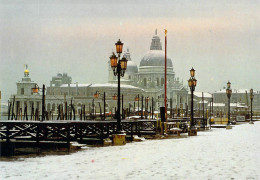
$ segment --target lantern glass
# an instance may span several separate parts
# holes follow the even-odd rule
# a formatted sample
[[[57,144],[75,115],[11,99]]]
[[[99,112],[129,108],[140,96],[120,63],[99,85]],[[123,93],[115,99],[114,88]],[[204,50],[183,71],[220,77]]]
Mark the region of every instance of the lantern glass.
[[[32,88],[33,93],[38,93],[39,91],[39,89],[37,88]]]
[[[139,101],[139,97],[137,95],[135,98],[135,101]]]
[[[251,87],[250,92],[250,94],[253,94],[253,89]]]
[[[32,92],[34,93],[38,93],[39,92],[39,88],[37,84],[36,83],[34,88],[32,88]]]
[[[118,53],[122,53],[123,45],[123,44],[120,40],[120,38],[117,42],[116,44],[115,42],[116,48],[116,52]]]
[[[111,67],[114,68],[118,67],[117,66],[117,58],[114,53],[110,56]]]
[[[226,89],[226,93],[227,95],[231,95],[232,94],[232,90],[230,89]]]
[[[94,98],[98,98],[99,96],[99,92],[97,90],[95,94],[94,92]]]
[[[117,100],[117,95],[116,94],[112,96],[113,100]]]
[[[195,71],[192,66],[192,70],[191,68],[190,73],[191,77],[194,77],[195,75]]]
[[[227,87],[228,88],[232,87],[231,86],[231,84],[228,80]]]
[[[146,100],[146,102],[149,102],[149,97],[147,97]]]
[[[127,60],[124,56],[120,61],[121,68],[122,70],[126,70],[127,68]]]
[[[193,84],[193,80],[190,78],[188,81],[189,88],[190,86],[191,88]]]
[[[193,82],[193,86],[196,87],[197,83],[197,81],[194,77]]]

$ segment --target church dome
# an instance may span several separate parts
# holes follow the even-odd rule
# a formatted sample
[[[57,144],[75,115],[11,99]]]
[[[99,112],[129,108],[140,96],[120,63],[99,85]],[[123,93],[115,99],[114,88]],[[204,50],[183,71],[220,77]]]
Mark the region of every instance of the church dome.
[[[143,66],[165,66],[165,53],[161,50],[150,50],[142,59],[140,63],[140,67]],[[170,58],[167,58],[167,66],[169,67],[173,67],[173,66],[172,62]]]
[[[128,48],[127,47],[127,51],[128,52],[124,53],[124,55],[128,61],[127,64],[126,74],[127,73],[129,74],[138,73],[138,68],[135,62],[131,60],[131,58],[130,53]]]
[[[150,48],[150,51],[146,54],[145,55],[142,59],[140,63],[140,67],[145,66],[165,66],[165,53],[166,52],[162,51],[162,48],[159,36],[157,34],[157,29],[155,32],[155,35],[153,36]],[[167,66],[169,67],[173,67],[173,65],[171,59],[167,57]]]

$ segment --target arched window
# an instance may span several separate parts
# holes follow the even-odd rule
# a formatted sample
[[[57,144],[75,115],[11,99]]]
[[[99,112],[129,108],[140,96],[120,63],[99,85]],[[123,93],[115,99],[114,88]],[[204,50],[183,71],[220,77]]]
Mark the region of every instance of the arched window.
[[[164,84],[164,78],[161,78],[161,86],[165,85]]]
[[[52,111],[55,112],[55,103],[53,103],[52,106]]]
[[[47,106],[47,111],[49,112],[51,107],[50,103],[48,103]]]
[[[147,80],[148,79],[144,78],[144,86],[147,86]]]

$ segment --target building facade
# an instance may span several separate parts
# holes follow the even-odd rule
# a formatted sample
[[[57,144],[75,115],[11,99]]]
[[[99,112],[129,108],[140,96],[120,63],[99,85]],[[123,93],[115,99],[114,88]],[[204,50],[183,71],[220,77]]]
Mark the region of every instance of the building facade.
[[[137,102],[135,102],[135,97],[139,95],[140,100],[139,104],[139,108],[141,108],[141,99],[144,98],[149,97],[148,108],[152,106],[151,101],[152,97],[154,100],[153,108],[158,111],[160,106],[164,106],[164,86],[165,81],[164,77],[165,65],[165,55],[159,37],[156,32],[152,39],[149,51],[142,58],[138,67],[132,58],[128,48],[124,55],[128,61],[127,69],[123,78],[121,78],[121,93],[123,96],[123,109],[129,109],[133,111],[134,107],[137,109]],[[45,99],[45,108],[47,112],[51,112],[57,115],[59,106],[65,102],[73,104],[78,114],[84,104],[87,112],[91,112],[93,108],[99,111],[99,109],[104,109],[104,92],[105,94],[106,103],[105,105],[106,112],[114,112],[118,102],[113,99],[113,96],[117,95],[117,79],[114,75],[109,62],[108,63],[108,83],[102,84],[90,84],[72,83],[72,78],[65,73],[59,73],[51,79],[50,84],[47,88]],[[168,107],[170,107],[170,101],[172,107],[186,106],[188,102],[188,92],[174,72],[172,60],[167,57],[167,95]],[[32,107],[36,108],[41,112],[41,107],[42,91],[36,94],[32,94],[32,88],[37,84],[29,79],[29,70],[25,69],[25,77],[17,85],[16,106],[23,111],[25,106],[28,106],[28,114],[30,114]],[[101,96],[95,100],[93,96],[97,91]],[[10,100],[11,102],[13,99],[13,95]]]

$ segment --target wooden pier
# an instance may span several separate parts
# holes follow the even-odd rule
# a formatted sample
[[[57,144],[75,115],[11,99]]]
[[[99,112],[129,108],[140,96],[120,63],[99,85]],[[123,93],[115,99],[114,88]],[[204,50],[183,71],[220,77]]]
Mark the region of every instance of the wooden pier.
[[[65,147],[69,149],[71,142],[77,142],[83,144],[103,144],[105,139],[111,139],[112,135],[116,133],[117,121],[115,120],[98,120],[100,121],[92,120],[63,120],[41,121],[13,120],[0,120],[0,134],[1,152],[12,150],[13,148],[28,147],[44,148],[52,147]],[[157,134],[161,133],[161,129],[162,125],[159,121],[155,120],[141,119],[136,120],[122,120],[122,129],[126,134],[127,140],[131,142],[134,138],[134,135],[147,137],[148,136],[153,136]],[[181,119],[168,119],[168,123],[169,122],[182,130],[182,133],[187,132],[188,126],[189,118],[183,118]]]

